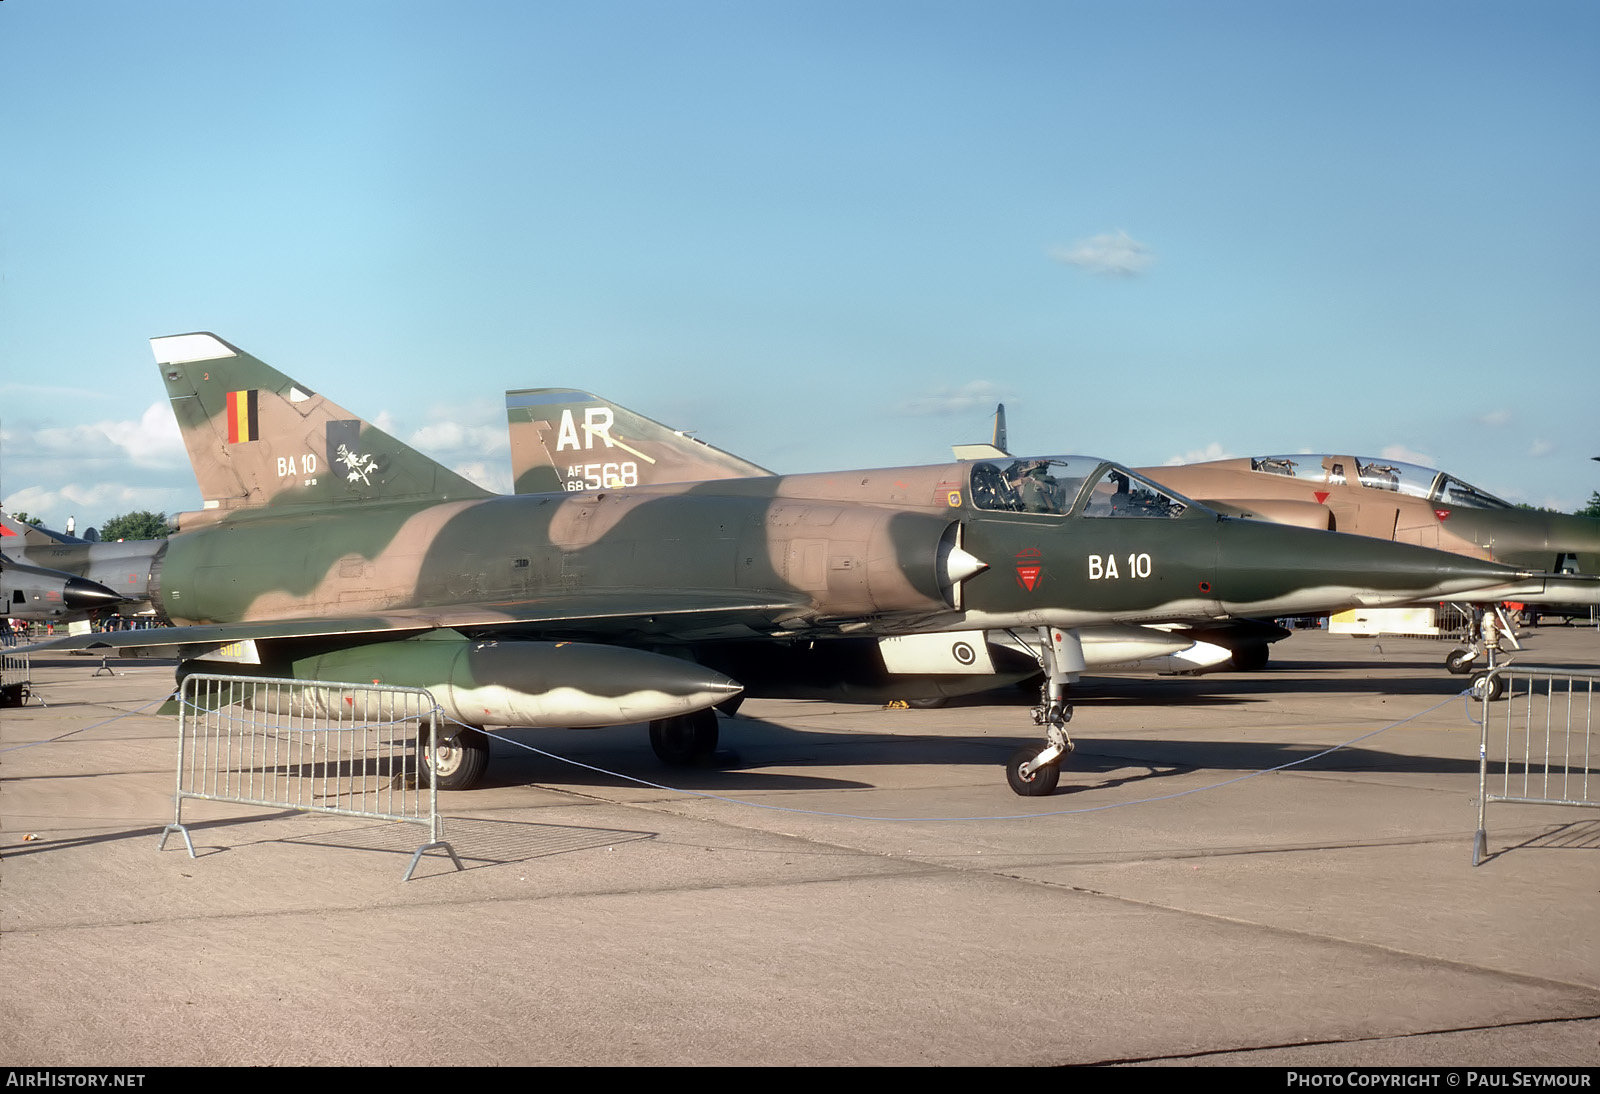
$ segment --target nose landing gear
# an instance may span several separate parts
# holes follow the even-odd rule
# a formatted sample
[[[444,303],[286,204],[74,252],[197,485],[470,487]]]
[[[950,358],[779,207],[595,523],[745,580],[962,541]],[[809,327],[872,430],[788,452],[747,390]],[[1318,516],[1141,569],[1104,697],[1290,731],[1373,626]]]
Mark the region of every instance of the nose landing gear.
[[[1006,764],[1007,781],[1013,791],[1020,796],[1047,796],[1055,791],[1059,780],[1061,759],[1076,748],[1065,728],[1072,718],[1072,709],[1066,700],[1067,688],[1085,666],[1080,637],[1076,632],[1051,628],[1040,628],[1040,663],[1047,679],[1041,690],[1041,704],[1032,711],[1034,724],[1046,726],[1046,739],[1043,749],[1030,746],[1015,751]]]

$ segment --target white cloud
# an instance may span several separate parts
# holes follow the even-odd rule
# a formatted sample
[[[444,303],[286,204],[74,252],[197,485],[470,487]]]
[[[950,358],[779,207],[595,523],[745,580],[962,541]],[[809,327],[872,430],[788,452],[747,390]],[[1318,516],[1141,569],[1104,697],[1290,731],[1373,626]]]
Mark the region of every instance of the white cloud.
[[[939,388],[929,394],[910,401],[902,405],[901,414],[913,416],[951,415],[968,413],[978,410],[992,411],[995,405],[1003,401],[1007,396],[999,386],[989,381],[974,381],[958,388]]]
[[[1052,248],[1051,255],[1059,261],[1099,275],[1129,277],[1143,274],[1155,261],[1155,256],[1147,246],[1133,239],[1124,230],[1113,233],[1106,233],[1080,240],[1068,246]]]
[[[1528,455],[1536,458],[1546,456],[1558,451],[1560,447],[1557,443],[1540,438],[1536,438],[1530,445]]]
[[[408,443],[424,452],[468,452],[489,455],[509,450],[508,430],[502,425],[498,427],[446,421],[423,426],[411,434]]]
[[[138,420],[106,420],[95,424],[6,431],[3,440],[9,452],[26,451],[30,456],[60,461],[76,460],[113,459],[142,468],[168,468],[188,465],[181,435],[168,403],[158,402],[149,406]]]
[[[1390,445],[1383,448],[1380,453],[1383,458],[1431,468],[1437,468],[1437,460],[1433,457],[1410,449],[1402,445]]]
[[[371,421],[389,435],[398,437],[430,458],[449,464],[452,460],[504,458],[510,447],[503,408],[481,401],[465,406],[435,406],[428,411],[429,423],[410,430],[387,410],[380,411]]]
[[[509,464],[503,460],[496,464],[492,465],[479,461],[471,461],[454,465],[452,470],[477,485],[497,493],[506,494],[512,492],[513,486]]]
[[[76,516],[79,531],[114,516],[140,510],[172,514],[195,507],[194,490],[109,483],[86,485],[69,483],[55,487],[35,486],[24,488],[6,496],[3,507],[8,512],[22,511],[43,519],[46,525],[58,529],[64,527],[69,516]]]
[[[1201,449],[1194,449],[1177,456],[1170,457],[1164,461],[1164,466],[1174,466],[1198,462],[1206,462],[1234,458],[1219,442],[1212,441]]]
[[[1474,421],[1478,424],[1493,427],[1500,427],[1508,425],[1512,417],[1510,410],[1499,409],[1475,416]]]

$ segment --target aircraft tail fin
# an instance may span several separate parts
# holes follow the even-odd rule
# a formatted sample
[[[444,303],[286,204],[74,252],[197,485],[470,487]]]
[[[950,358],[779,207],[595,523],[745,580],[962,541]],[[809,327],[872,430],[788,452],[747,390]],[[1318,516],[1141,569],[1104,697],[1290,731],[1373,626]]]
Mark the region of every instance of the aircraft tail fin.
[[[772,472],[593,394],[570,389],[541,388],[507,391],[506,402],[515,489],[518,494],[602,489],[666,483],[766,476]]]
[[[960,461],[999,458],[1008,456],[1005,410],[1003,404],[997,404],[991,443],[985,444],[965,444],[952,446],[955,458]]]
[[[11,539],[20,546],[29,547],[55,546],[65,543],[84,542],[73,537],[62,535],[41,527],[17,520],[9,514],[0,512],[0,540]]]
[[[438,500],[488,497],[492,494],[212,333],[200,332],[150,339],[207,509],[243,509],[271,505],[327,505],[378,500]]]

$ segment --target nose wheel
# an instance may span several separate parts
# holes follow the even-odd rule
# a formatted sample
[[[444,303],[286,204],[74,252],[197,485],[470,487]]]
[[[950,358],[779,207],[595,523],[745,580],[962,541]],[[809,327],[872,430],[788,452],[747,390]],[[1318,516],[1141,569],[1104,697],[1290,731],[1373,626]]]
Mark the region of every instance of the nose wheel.
[[[1038,656],[1047,681],[1041,689],[1040,705],[1032,710],[1034,724],[1046,727],[1046,740],[1043,747],[1028,746],[1015,751],[1006,764],[1007,781],[1014,793],[1024,797],[1046,796],[1054,792],[1059,782],[1061,759],[1075,748],[1065,727],[1072,717],[1072,709],[1066,700],[1068,684],[1084,666],[1080,639],[1075,632],[1039,628]]]
[[[1006,765],[1007,780],[1012,790],[1019,796],[1048,796],[1056,789],[1060,775],[1060,763],[1058,759],[1041,764],[1036,762],[1041,753],[1038,748],[1029,746],[1019,749],[1013,753]]]

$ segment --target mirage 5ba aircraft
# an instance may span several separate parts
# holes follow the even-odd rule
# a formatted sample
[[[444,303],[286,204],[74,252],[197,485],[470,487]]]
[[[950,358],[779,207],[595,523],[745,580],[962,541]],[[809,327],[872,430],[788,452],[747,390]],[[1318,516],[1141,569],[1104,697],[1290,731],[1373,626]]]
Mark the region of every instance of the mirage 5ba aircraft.
[[[1085,664],[1078,627],[1331,611],[1450,595],[1518,579],[1514,568],[1398,544],[1222,517],[1103,459],[1059,456],[613,488],[607,478],[548,493],[502,496],[486,491],[213,334],[200,332],[151,340],[207,508],[183,515],[154,565],[151,591],[175,626],[167,631],[80,636],[34,648],[119,647],[182,657],[179,676],[230,661],[242,671],[314,680],[425,686],[459,727],[426,763],[441,788],[471,787],[488,762],[481,726],[578,727],[650,722],[652,745],[670,760],[710,752],[718,737],[714,708],[732,703],[757,678],[769,695],[850,673],[845,642],[1009,630],[1034,634],[1047,682],[1034,717],[1047,739],[1011,756],[1007,779],[1019,795],[1050,793],[1069,749],[1067,683]],[[1016,679],[1039,670],[1027,657],[991,664],[988,649],[954,649],[949,659]],[[306,704],[325,701],[326,689],[306,688]]]
[[[773,472],[592,393],[566,388],[513,389],[505,394],[515,493],[629,488],[725,479],[773,476]],[[1038,645],[1033,637],[1001,632],[944,632],[881,642],[864,638],[829,646],[830,664],[799,694],[799,680],[783,681],[785,697],[933,702],[1010,682],[1010,677],[982,679],[991,660],[1038,672]],[[1264,642],[1269,630],[1275,637],[1282,629],[1255,621],[1206,621],[1163,628],[1113,623],[1076,628],[1088,670],[1112,668],[1173,673],[1196,672],[1230,663],[1235,647]],[[738,674],[749,697],[773,697],[749,671]],[[965,652],[976,649],[985,656],[966,660]],[[1028,659],[1016,663],[1016,652]]]

